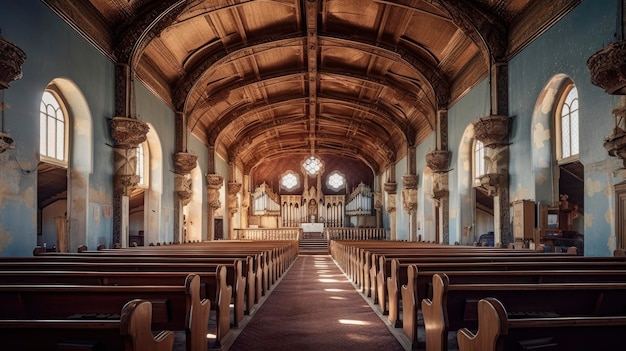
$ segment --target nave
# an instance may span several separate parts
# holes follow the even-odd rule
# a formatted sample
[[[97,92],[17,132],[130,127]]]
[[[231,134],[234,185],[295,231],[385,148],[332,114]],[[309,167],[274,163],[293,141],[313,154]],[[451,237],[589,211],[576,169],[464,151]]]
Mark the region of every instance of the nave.
[[[350,349],[367,350],[401,350],[410,349],[410,343],[400,330],[394,330],[385,323],[386,317],[376,312],[376,308],[363,298],[343,272],[339,269],[331,257],[327,255],[299,255],[289,270],[273,289],[245,327],[234,335],[232,346],[224,348],[233,351],[256,350],[342,350]]]

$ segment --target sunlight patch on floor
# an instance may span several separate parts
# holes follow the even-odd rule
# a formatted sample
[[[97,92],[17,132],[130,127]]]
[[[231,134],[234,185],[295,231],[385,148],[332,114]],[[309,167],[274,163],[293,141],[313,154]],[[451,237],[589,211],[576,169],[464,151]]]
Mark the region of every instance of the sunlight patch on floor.
[[[370,325],[370,323],[365,321],[359,320],[341,319],[338,321],[342,324],[351,325]]]

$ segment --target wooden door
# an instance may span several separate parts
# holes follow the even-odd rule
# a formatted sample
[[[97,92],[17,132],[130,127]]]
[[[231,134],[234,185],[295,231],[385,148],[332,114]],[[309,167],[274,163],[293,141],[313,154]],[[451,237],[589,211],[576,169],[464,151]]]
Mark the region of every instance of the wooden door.
[[[214,219],[214,240],[222,240],[224,239],[223,230],[223,219],[221,218],[218,218]]]

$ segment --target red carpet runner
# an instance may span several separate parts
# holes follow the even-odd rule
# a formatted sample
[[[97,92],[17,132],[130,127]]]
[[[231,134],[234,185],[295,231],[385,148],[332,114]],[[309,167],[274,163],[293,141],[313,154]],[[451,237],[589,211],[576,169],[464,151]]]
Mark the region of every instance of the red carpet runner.
[[[229,349],[230,351],[295,350],[382,350],[389,351],[404,349],[390,332],[386,326],[339,269],[329,256],[304,255],[299,257],[290,269],[242,331]]]

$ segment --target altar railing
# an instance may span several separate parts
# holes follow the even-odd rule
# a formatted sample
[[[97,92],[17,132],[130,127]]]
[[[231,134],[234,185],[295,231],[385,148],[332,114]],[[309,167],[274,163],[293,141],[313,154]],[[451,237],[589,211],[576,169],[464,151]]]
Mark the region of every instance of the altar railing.
[[[366,228],[344,227],[336,228],[338,227],[326,227],[324,230],[325,237],[329,240],[386,240],[390,237],[388,234],[389,230],[384,228]]]
[[[233,239],[240,240],[299,240],[302,236],[302,228],[242,228],[238,229],[233,229],[235,238]]]

